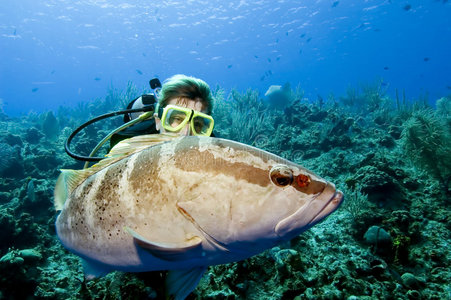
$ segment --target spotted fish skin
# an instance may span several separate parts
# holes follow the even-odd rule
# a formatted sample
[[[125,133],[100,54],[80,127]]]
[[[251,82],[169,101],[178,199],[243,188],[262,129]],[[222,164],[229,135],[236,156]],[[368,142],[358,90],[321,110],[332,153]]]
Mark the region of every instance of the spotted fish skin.
[[[64,246],[87,261],[103,267],[108,270],[141,271],[182,269],[226,263],[247,258],[294,237],[320,221],[335,210],[342,201],[342,192],[336,191],[334,185],[302,167],[280,157],[253,147],[224,139],[192,136],[180,138],[150,146],[116,161],[88,176],[69,192],[56,222],[57,234]],[[291,182],[285,186],[277,185],[271,176],[278,167],[290,173]],[[308,177],[308,184],[300,179]]]

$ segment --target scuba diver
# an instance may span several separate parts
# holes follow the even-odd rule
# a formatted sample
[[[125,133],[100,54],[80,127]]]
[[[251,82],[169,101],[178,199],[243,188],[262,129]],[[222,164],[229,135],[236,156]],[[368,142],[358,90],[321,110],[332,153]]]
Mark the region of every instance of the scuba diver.
[[[119,142],[125,139],[140,135],[162,133],[169,132],[181,135],[192,135],[213,136],[214,121],[211,115],[213,108],[213,97],[210,89],[207,83],[201,79],[179,74],[171,77],[164,82],[163,87],[157,78],[150,80],[150,85],[154,93],[142,95],[129,103],[126,110],[114,112],[97,117],[83,124],[72,133],[67,140],[65,145],[65,149],[68,155],[78,160],[86,161],[85,168],[91,162],[97,162],[105,157],[94,157],[94,155],[109,139],[110,143],[110,149]],[[94,149],[89,156],[83,156],[73,153],[70,149],[70,144],[75,135],[88,125],[103,119],[119,115],[124,114],[124,124],[106,136]]]

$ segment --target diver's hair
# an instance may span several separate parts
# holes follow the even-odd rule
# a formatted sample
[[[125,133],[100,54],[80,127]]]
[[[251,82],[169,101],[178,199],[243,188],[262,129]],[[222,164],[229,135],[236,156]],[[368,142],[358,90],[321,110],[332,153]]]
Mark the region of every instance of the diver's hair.
[[[194,77],[178,74],[167,79],[164,83],[160,92],[159,99],[159,107],[165,107],[170,100],[176,98],[185,98],[193,100],[200,98],[202,102],[206,108],[206,113],[210,115],[213,109],[213,97],[209,85],[204,81],[200,79]]]

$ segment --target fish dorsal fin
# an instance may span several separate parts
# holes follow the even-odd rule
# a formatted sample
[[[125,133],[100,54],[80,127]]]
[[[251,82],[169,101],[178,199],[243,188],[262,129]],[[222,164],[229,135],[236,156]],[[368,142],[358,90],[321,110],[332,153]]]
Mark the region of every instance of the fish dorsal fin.
[[[107,155],[106,158],[120,157],[122,158],[132,154],[140,151],[151,146],[154,146],[158,144],[172,140],[181,136],[177,134],[167,133],[163,134],[154,134],[142,135],[129,138],[122,141],[115,145]]]
[[[58,178],[55,186],[54,195],[54,204],[57,211],[62,209],[66,200],[76,187],[77,187],[85,180],[90,176],[94,174],[104,168],[121,159],[121,158],[116,157],[114,158],[109,158],[101,160],[100,162],[87,169],[76,170],[66,169],[61,169],[61,173]]]
[[[161,143],[172,140],[180,136],[176,134],[153,134],[138,136],[123,140],[114,147],[111,150],[106,156],[106,158],[88,168],[80,170],[68,170],[70,169],[61,170],[61,173],[57,180],[54,193],[54,204],[57,211],[62,209],[67,198],[78,185],[79,185],[90,176],[118,161],[132,154],[140,151],[148,147],[154,146]]]
[[[206,266],[201,266],[189,269],[173,270],[169,271],[166,280],[166,285],[167,293],[170,299],[180,300],[184,299],[195,289],[203,275],[206,269]]]
[[[136,232],[126,226],[125,230],[132,235],[135,243],[142,248],[149,252],[154,256],[163,260],[170,261],[180,261],[189,259],[194,258],[200,258],[202,255],[202,240],[200,237],[196,236],[192,238],[176,244],[172,243],[168,243],[154,242],[150,241]]]
[[[268,96],[281,90],[282,88],[282,86],[278,85],[271,85],[268,89],[265,94],[265,96]]]
[[[88,169],[84,170],[78,170],[62,169],[55,186],[54,195],[54,206],[57,211],[62,210],[65,202],[68,196],[81,182],[83,180],[87,177],[85,174]]]
[[[103,159],[89,168],[81,170],[84,176],[83,180],[95,173],[101,170],[122,159],[142,150],[180,137],[180,135],[174,134],[164,133],[166,134],[155,134],[143,135],[130,138],[124,140],[115,145],[105,157],[105,159]]]

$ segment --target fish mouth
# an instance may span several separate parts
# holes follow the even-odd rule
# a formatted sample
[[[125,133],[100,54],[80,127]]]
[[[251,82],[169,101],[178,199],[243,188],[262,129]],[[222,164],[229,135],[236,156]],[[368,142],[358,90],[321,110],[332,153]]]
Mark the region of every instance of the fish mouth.
[[[326,186],[322,192],[308,203],[299,208],[296,212],[279,222],[275,227],[275,232],[280,238],[289,239],[295,236],[315,225],[337,209],[343,201],[343,193],[340,191],[335,189],[335,185],[329,182],[327,182]]]
[[[333,212],[342,204],[343,200],[343,194],[341,191],[337,190],[334,194],[330,201],[327,204],[319,213],[309,224],[311,226],[315,225]]]

